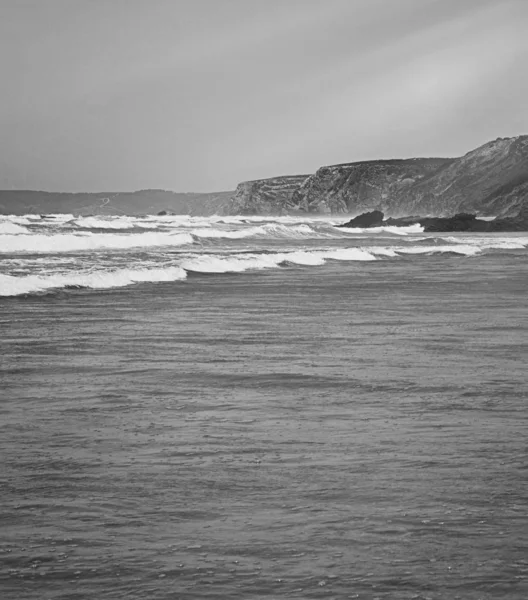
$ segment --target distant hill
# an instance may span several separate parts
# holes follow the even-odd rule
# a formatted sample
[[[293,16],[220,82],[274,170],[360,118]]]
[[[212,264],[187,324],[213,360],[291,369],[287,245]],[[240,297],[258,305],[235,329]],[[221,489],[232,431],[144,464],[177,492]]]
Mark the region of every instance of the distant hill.
[[[213,193],[179,193],[163,190],[144,190],[132,192],[88,193],[56,193],[36,191],[8,191],[0,191],[0,214],[57,213],[71,213],[75,215],[131,215],[154,214],[163,211],[176,214],[189,214],[199,216],[207,216],[224,212],[233,194],[233,191]]]
[[[379,210],[392,217],[411,215],[449,216],[461,212],[470,212],[486,216],[515,216],[528,202],[528,135],[511,138],[499,138],[480,147],[459,158],[418,158],[366,161],[322,167],[314,174],[306,176],[283,176],[241,183],[227,207],[229,214],[275,214],[300,212],[321,213],[347,213],[356,215],[371,210]]]

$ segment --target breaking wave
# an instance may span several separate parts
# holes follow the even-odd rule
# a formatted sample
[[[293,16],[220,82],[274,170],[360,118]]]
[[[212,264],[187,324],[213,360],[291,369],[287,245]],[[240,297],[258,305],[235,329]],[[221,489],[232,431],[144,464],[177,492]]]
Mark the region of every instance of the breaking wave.
[[[369,234],[384,233],[389,233],[397,235],[405,236],[409,234],[422,233],[425,229],[419,224],[413,224],[415,225],[396,227],[398,226],[386,226],[367,228],[358,228],[338,227],[339,231],[346,233],[365,233]]]
[[[358,263],[353,272],[364,269],[359,263],[372,261],[399,262],[404,265],[411,260],[427,261],[429,257],[449,256],[449,262],[456,260],[456,256],[473,260],[473,256],[527,251],[528,241],[526,234],[477,234],[465,233],[416,235],[423,231],[420,226],[398,228],[388,227],[362,229],[336,228],[335,220],[310,218],[270,217],[194,217],[189,215],[115,216],[100,215],[83,217],[70,215],[7,215],[0,218],[0,296],[13,296],[71,287],[102,288],[122,287],[143,281],[176,281],[185,278],[187,272],[200,273],[236,273],[293,267],[315,269],[337,261]]]
[[[0,235],[6,235],[4,234],[11,235],[28,234],[30,233],[28,229],[20,225],[13,222],[7,221],[0,221]]]
[[[460,244],[466,244],[478,247],[483,250],[488,249],[496,249],[513,250],[517,249],[522,250],[528,246],[528,237],[512,237],[508,238],[487,236],[474,238],[465,236],[461,237],[450,237],[440,238],[444,242]]]
[[[109,220],[104,220],[90,217],[76,219],[73,223],[79,227],[90,229],[110,229],[117,230],[134,228],[137,225],[128,218],[116,218]]]
[[[297,238],[310,237],[322,237],[321,233],[316,231],[306,224],[292,225],[285,225],[277,223],[271,223],[265,225],[236,230],[229,230],[213,228],[194,229],[189,232],[197,238],[212,238],[241,239],[251,237],[260,237],[264,236]]]
[[[83,251],[102,249],[126,249],[138,247],[173,246],[179,246],[193,243],[192,235],[185,233],[151,232],[125,235],[100,233],[100,234],[89,233],[79,234],[58,234],[52,235],[36,234],[28,236],[10,235],[1,235],[0,240],[0,253],[22,252],[41,253]]]
[[[144,269],[135,270],[126,269],[85,273],[68,273],[44,275],[13,276],[0,274],[0,296],[13,296],[64,288],[82,288],[103,289],[121,287],[143,282],[166,282],[186,279],[186,273],[181,267],[168,267],[166,268]]]
[[[259,254],[239,254],[228,256],[223,256],[203,254],[183,260],[179,265],[187,271],[214,273],[239,272],[255,269],[275,268],[285,263],[310,266],[324,265],[327,260],[354,261],[368,261],[377,260],[374,256],[365,250],[355,248],[318,251],[301,251]]]

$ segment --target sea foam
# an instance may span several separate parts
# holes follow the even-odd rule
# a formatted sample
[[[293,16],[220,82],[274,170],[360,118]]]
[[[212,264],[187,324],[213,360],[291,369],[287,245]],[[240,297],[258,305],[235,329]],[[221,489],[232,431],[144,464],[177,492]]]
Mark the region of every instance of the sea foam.
[[[309,266],[316,266],[323,265],[328,260],[353,261],[373,261],[377,258],[365,250],[356,248],[344,249],[312,251],[300,251],[258,254],[237,254],[229,256],[223,256],[207,254],[203,254],[187,258],[179,263],[182,268],[189,271],[212,273],[240,272],[248,270],[256,270],[274,268],[286,263]]]
[[[171,246],[179,246],[193,243],[193,237],[186,233],[152,232],[125,235],[121,234],[100,233],[96,234],[87,232],[83,234],[57,234],[53,235],[35,234],[29,236],[5,235],[0,235],[0,252],[5,253],[23,252],[42,253],[49,253],[96,250],[101,248],[112,249],[126,249],[138,247]]]
[[[321,234],[316,231],[306,224],[292,225],[288,225],[277,223],[269,223],[264,225],[233,230],[214,228],[203,228],[193,229],[189,232],[197,238],[213,238],[240,239],[252,237],[274,237],[287,238],[320,237]]]
[[[84,273],[67,273],[43,275],[13,276],[0,274],[0,296],[12,296],[70,287],[101,289],[121,287],[143,282],[166,282],[186,279],[186,273],[181,267],[168,267],[166,268],[142,269],[135,270],[131,269],[125,269]]]
[[[409,234],[422,233],[425,229],[419,224],[414,224],[409,226],[384,226],[368,228],[363,228],[341,227],[337,228],[340,232],[345,233],[357,234],[358,233],[374,234],[381,233],[389,233],[397,235],[405,236]]]
[[[0,235],[11,235],[28,234],[30,233],[28,229],[20,225],[10,221],[0,221]]]

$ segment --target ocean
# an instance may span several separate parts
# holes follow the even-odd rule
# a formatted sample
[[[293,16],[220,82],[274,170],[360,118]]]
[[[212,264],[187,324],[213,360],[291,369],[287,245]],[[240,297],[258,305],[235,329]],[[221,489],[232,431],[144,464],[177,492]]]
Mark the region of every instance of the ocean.
[[[0,217],[0,597],[7,600],[126,599],[149,600],[256,599],[523,600],[528,597],[528,515],[526,399],[528,395],[528,234],[426,234],[418,228],[339,229],[340,216],[312,217],[89,217],[28,215]]]

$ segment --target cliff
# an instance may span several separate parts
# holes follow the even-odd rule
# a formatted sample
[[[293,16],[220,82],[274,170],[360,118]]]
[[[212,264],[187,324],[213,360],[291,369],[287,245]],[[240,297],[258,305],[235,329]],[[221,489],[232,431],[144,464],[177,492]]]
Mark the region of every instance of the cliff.
[[[511,138],[501,138],[483,145],[459,158],[420,158],[366,161],[321,167],[314,175],[304,176],[280,177],[243,183],[238,186],[235,195],[225,210],[231,214],[277,214],[301,211],[315,213],[345,213],[358,214],[373,210],[382,211],[389,216],[420,215],[444,216],[464,212],[473,212],[483,216],[515,216],[528,202],[528,135]]]
[[[0,191],[0,214],[59,213],[71,213],[77,215],[87,215],[91,214],[106,215],[130,215],[153,214],[162,211],[178,214],[189,214],[197,216],[207,216],[224,212],[234,192],[202,193],[179,193],[163,190],[143,190],[134,192],[106,193],[55,193],[36,191],[7,191]]]
[[[484,216],[512,216],[518,213],[524,205],[528,203],[528,135],[512,138],[500,138],[477,148],[440,169],[428,179],[417,183],[408,192],[405,198],[399,198],[397,214],[452,215],[458,212],[476,212]],[[396,211],[391,211],[394,216]]]
[[[227,208],[229,214],[244,214],[248,215],[259,214],[286,214],[300,210],[292,199],[301,184],[307,179],[308,175],[293,175],[253,181],[244,182],[238,185],[234,195]]]
[[[320,168],[315,174],[306,179],[294,194],[293,202],[308,212],[357,213],[369,209],[390,211],[390,207],[399,199],[407,194],[409,189],[414,185],[451,162],[451,159],[433,158],[370,161],[337,165]]]

